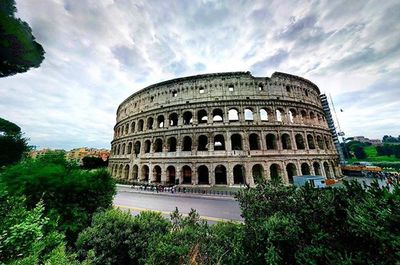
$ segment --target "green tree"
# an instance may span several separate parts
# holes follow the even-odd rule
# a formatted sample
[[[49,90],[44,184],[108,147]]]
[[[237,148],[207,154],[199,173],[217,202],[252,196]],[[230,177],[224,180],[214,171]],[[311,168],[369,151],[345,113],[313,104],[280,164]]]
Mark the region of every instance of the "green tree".
[[[27,139],[23,137],[21,131],[20,127],[15,124],[4,119],[0,118],[0,169],[5,166],[18,162],[23,156],[23,154],[32,148],[28,146]]]
[[[103,160],[103,159],[99,157],[87,156],[82,159],[82,164],[83,162],[82,168],[87,169],[94,169],[108,166],[108,160],[104,161]]]
[[[41,45],[37,43],[28,24],[15,16],[16,9],[14,0],[2,0],[0,3],[0,77],[8,76],[28,71],[32,67],[39,67],[44,58],[44,51]]]
[[[358,159],[363,159],[367,158],[367,154],[365,152],[363,147],[361,146],[357,146],[356,148],[355,146],[354,153],[355,157]]]
[[[92,216],[98,210],[108,208],[112,206],[113,197],[116,191],[114,182],[107,170],[103,169],[92,171],[86,171],[82,170],[75,164],[67,162],[62,152],[49,152],[35,159],[28,159],[20,163],[5,169],[0,176],[2,181],[11,195],[21,196],[25,196],[28,208],[32,208],[41,200],[43,201],[46,213],[50,217],[53,222],[58,221],[58,228],[61,232],[65,232],[67,241],[71,246],[75,241],[79,232],[85,228],[90,224]]]

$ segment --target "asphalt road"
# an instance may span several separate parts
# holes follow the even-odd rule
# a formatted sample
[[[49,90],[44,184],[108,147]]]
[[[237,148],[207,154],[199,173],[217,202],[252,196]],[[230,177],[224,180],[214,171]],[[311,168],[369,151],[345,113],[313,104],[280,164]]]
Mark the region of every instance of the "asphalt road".
[[[218,221],[224,220],[243,221],[242,217],[240,215],[240,208],[238,202],[230,198],[208,198],[176,196],[158,194],[148,193],[128,192],[118,188],[114,201],[114,205],[122,209],[129,209],[134,214],[141,212],[139,211],[149,210],[161,212],[166,218],[177,206],[181,213],[186,214],[190,211],[191,208],[196,209],[202,218],[212,223]]]

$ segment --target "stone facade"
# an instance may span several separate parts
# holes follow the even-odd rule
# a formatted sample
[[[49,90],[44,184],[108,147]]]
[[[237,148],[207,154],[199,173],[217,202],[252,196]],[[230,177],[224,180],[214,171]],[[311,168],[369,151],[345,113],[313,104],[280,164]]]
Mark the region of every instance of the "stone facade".
[[[319,88],[311,82],[300,77],[276,72],[270,77],[254,77],[248,72],[229,72],[194,76],[175,79],[152,85],[135,93],[120,104],[117,111],[117,120],[114,130],[114,138],[111,144],[111,152],[109,168],[115,178],[162,184],[175,183],[193,185],[236,185],[245,184],[254,185],[261,178],[282,178],[284,182],[291,182],[294,175],[316,174],[332,178],[339,175],[338,158],[321,104]]]

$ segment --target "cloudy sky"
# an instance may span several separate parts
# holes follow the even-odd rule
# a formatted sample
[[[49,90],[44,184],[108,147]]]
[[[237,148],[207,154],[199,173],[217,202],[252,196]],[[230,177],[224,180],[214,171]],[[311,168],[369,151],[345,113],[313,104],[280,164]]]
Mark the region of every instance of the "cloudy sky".
[[[331,95],[337,108],[341,128],[349,136],[362,135],[372,138],[381,138],[385,134],[400,135],[400,1],[265,1],[208,1],[182,0],[178,1],[120,0],[17,0],[18,16],[30,25],[38,42],[42,44],[46,52],[45,59],[40,67],[18,75],[0,79],[0,116],[19,125],[30,139],[30,143],[40,148],[44,147],[70,149],[81,146],[109,148],[112,138],[116,110],[119,104],[132,93],[150,84],[178,77],[212,72],[249,71],[255,76],[270,76],[275,70],[302,76],[317,84],[321,91]]]

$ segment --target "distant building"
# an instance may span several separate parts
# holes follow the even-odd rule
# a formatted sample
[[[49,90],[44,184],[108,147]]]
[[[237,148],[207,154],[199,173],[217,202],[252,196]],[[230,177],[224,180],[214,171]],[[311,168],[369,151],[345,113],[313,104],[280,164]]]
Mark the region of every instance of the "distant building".
[[[60,151],[65,152],[66,158],[68,160],[74,160],[78,162],[81,162],[84,157],[89,156],[96,157],[100,157],[103,161],[107,161],[110,154],[110,151],[106,149],[98,149],[92,148],[82,147],[80,148],[76,148],[66,152],[65,150],[59,149],[53,150],[46,148],[45,148],[41,150],[35,150],[30,152],[29,155],[30,157],[35,158],[39,155],[43,154],[50,151]]]
[[[348,139],[355,141],[357,141],[363,143],[369,143],[373,145],[378,145],[382,144],[382,141],[379,139],[370,139],[363,136],[356,136],[348,138]]]

